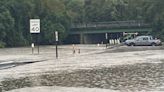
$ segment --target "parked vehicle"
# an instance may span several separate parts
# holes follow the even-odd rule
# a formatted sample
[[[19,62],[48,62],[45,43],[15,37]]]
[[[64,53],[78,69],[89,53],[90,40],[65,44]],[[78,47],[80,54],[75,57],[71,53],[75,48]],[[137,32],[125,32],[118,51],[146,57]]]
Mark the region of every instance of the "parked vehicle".
[[[153,39],[153,37],[151,36],[137,36],[136,38],[127,40],[125,42],[126,45],[131,46],[135,46],[139,45],[144,46],[144,45],[149,46],[157,46],[162,45],[162,43],[160,39]]]

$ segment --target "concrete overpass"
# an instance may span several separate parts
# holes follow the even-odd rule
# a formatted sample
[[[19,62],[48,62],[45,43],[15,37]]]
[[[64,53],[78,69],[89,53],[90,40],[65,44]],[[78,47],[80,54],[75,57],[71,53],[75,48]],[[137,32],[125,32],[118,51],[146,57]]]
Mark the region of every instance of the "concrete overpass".
[[[108,34],[108,39],[118,39],[122,37],[124,32],[131,33],[138,32],[140,34],[144,34],[152,30],[151,25],[143,22],[144,21],[136,21],[132,20],[134,21],[119,21],[103,22],[94,23],[80,24],[73,24],[71,30],[70,30],[68,38],[67,37],[68,43],[78,43],[85,44],[98,43],[105,42],[106,40],[105,35]]]

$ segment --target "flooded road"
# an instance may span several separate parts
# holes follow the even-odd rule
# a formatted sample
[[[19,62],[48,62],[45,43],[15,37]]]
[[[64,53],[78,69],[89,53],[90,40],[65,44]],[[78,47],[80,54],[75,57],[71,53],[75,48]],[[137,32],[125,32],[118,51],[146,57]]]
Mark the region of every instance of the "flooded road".
[[[10,90],[22,88],[40,86],[40,87],[45,86],[73,87],[77,88],[82,87],[86,88],[90,88],[109,89],[108,91],[103,91],[106,92],[113,90],[122,92],[126,92],[129,90],[133,92],[144,91],[142,90],[149,91],[164,91],[164,62],[164,58],[163,54],[164,52],[163,47],[129,47],[123,46],[110,49],[105,49],[105,46],[87,45],[76,45],[76,54],[73,54],[71,45],[65,46],[59,46],[59,59],[55,59],[55,46],[45,46],[40,49],[41,52],[38,56],[37,54],[31,55],[31,48],[23,48],[1,49],[0,52],[0,66],[4,66],[6,64],[17,64],[18,66],[6,68],[0,70],[1,75],[0,77],[2,85],[3,90]],[[80,53],[78,53],[78,49],[80,49]],[[59,90],[54,92],[60,92]]]

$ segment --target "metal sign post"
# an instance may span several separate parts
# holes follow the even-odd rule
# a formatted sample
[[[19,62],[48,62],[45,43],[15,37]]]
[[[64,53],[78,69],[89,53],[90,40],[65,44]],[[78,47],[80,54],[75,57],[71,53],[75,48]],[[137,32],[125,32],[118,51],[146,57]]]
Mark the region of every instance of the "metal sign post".
[[[32,50],[32,54],[34,54],[34,48],[35,46],[33,42],[31,45]]]
[[[58,60],[58,40],[59,42],[58,37],[58,33],[59,32],[55,31],[55,35],[56,45],[56,57]]]
[[[108,33],[105,34],[106,42],[106,47],[107,49],[108,39]]]
[[[40,48],[39,50],[40,45],[39,40],[39,34],[37,34],[37,39],[38,51],[38,55],[40,52]]]
[[[38,55],[39,53],[39,40],[40,26],[40,19],[30,19],[30,33],[32,34],[36,34],[36,36],[37,36],[35,40],[36,40],[38,47]]]

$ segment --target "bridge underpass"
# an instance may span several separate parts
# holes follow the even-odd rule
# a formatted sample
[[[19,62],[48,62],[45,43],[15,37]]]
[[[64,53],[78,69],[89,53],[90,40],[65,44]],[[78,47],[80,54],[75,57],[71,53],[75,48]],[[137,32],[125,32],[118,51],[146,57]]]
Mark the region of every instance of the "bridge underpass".
[[[125,32],[130,33],[137,33],[135,32],[139,33],[139,35],[148,33],[148,32],[152,30],[150,26],[147,24],[139,22],[135,23],[137,22],[132,22],[132,23],[128,21],[129,22],[124,22],[120,21],[122,22],[107,23],[106,22],[104,26],[104,23],[95,24],[81,25],[79,27],[79,25],[72,28],[67,39],[66,43],[71,44],[90,44],[105,43],[107,42],[106,38],[106,34],[108,34],[108,40],[113,39],[119,39],[123,37],[123,33]]]
[[[113,39],[119,39],[123,37],[123,33],[125,32],[129,33],[133,33],[137,32],[140,34],[138,35],[145,34],[150,31],[151,31],[151,28],[144,28],[142,29],[120,29],[104,30],[85,30],[81,32],[80,30],[78,33],[78,31],[70,33],[67,39],[67,43],[80,44],[92,44],[103,43],[101,42],[105,43],[106,42],[106,38],[105,36],[107,32],[108,35],[108,40]]]

